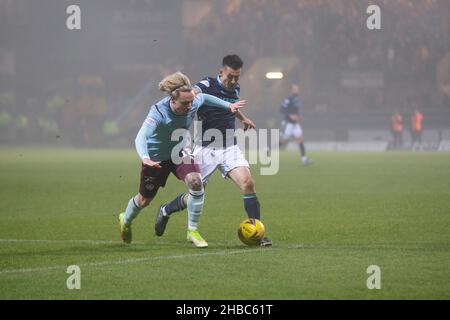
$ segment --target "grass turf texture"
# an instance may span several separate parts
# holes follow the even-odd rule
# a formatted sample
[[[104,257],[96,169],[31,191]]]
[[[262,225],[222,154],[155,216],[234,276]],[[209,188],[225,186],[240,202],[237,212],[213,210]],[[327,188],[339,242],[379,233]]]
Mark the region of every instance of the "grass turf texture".
[[[186,213],[178,213],[170,219],[165,235],[161,238],[154,236],[153,225],[157,207],[184,190],[184,185],[172,176],[151,205],[140,214],[133,224],[134,244],[126,245],[119,241],[117,214],[124,210],[130,197],[137,192],[140,165],[134,151],[49,149],[0,149],[0,200],[2,205],[0,231],[0,299],[450,299],[450,153],[311,153],[315,163],[312,167],[300,167],[298,153],[281,153],[279,174],[272,176],[260,176],[257,165],[252,167],[267,234],[275,243],[272,248],[249,248],[239,242],[236,231],[240,222],[246,217],[240,193],[231,181],[222,180],[217,172],[206,190],[206,200],[200,226],[201,233],[209,243],[209,249],[197,249],[185,241],[187,220]],[[81,267],[81,290],[67,290],[67,267],[73,264]],[[369,290],[366,286],[368,265],[378,265],[381,269],[381,290]]]

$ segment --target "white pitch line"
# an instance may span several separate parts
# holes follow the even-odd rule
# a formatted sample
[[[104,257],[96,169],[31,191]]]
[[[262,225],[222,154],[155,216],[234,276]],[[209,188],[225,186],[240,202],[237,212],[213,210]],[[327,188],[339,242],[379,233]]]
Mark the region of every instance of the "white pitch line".
[[[52,239],[0,239],[0,243],[5,242],[26,243],[77,243],[98,244],[117,244],[122,243],[121,241],[105,240],[74,240],[66,239],[62,240]],[[145,242],[135,241],[134,240],[133,244],[142,244]]]
[[[0,239],[0,244],[3,243],[49,243],[49,244],[53,243],[57,244],[59,243],[63,244],[68,243],[93,244],[97,245],[106,244],[119,244],[130,245],[128,244],[124,244],[123,241],[105,240],[90,240],[86,239],[84,240],[76,239],[70,240],[72,239]],[[179,243],[170,242],[166,241],[162,241],[158,240],[160,241],[155,242],[133,241],[131,246],[137,244],[141,245],[145,244],[152,245],[179,245]],[[225,245],[229,245],[233,243],[227,242],[214,242],[217,244]]]
[[[220,255],[229,255],[253,252],[260,252],[266,250],[262,248],[258,248],[254,249],[246,249],[230,251],[210,252],[191,254],[186,254],[167,256],[146,257],[114,261],[108,261],[77,264],[81,267],[92,267],[112,265],[118,265],[134,263],[138,263],[159,260],[164,260],[197,257]],[[0,243],[78,243],[93,244],[97,245],[102,244],[121,244],[124,242],[109,240],[68,240],[46,239],[0,239]],[[21,273],[25,273],[42,272],[54,270],[66,270],[68,265],[56,265],[54,266],[31,268],[5,269],[0,269],[0,274]],[[314,245],[302,244],[287,244],[283,245],[277,245],[276,248],[292,249],[312,247],[316,247]],[[176,245],[175,243],[161,242],[154,243],[147,243],[150,245]],[[133,241],[133,244],[145,244],[145,242]],[[228,245],[231,243],[219,243]]]
[[[266,251],[262,248],[255,249],[251,249],[230,251],[210,252],[206,253],[186,254],[167,256],[146,257],[130,259],[115,261],[104,261],[100,262],[90,263],[76,264],[80,267],[93,267],[113,265],[118,265],[135,263],[139,263],[158,260],[162,260],[179,259],[197,257],[220,255],[224,256],[229,255],[246,253],[255,252],[259,252]],[[7,269],[0,270],[0,274],[13,273],[22,273],[43,272],[53,270],[65,270],[69,265],[56,265],[52,266],[35,268]]]
[[[0,239],[0,243],[72,243],[95,244],[125,244],[121,241],[107,240],[72,239],[74,240],[68,239]],[[276,245],[276,248],[286,248],[291,249],[316,247],[321,245],[305,244],[284,244],[280,245]],[[177,242],[159,241],[155,242],[133,241],[131,245],[137,244],[160,245],[178,245],[181,243]],[[225,242],[214,242],[214,244],[223,245],[233,245],[234,242],[229,241]]]

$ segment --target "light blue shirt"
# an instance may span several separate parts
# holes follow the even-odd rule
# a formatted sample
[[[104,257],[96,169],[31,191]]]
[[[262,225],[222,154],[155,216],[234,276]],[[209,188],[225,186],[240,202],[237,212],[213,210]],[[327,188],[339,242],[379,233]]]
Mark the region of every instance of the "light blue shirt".
[[[136,137],[135,142],[137,153],[141,159],[148,158],[154,161],[162,161],[170,159],[172,150],[183,139],[172,141],[171,139],[172,133],[177,129],[188,129],[193,121],[195,114],[200,107],[205,103],[211,106],[225,109],[229,109],[230,103],[208,94],[198,93],[195,97],[192,104],[192,109],[185,115],[178,115],[174,113],[170,107],[170,97],[166,97],[151,107],[148,115]]]

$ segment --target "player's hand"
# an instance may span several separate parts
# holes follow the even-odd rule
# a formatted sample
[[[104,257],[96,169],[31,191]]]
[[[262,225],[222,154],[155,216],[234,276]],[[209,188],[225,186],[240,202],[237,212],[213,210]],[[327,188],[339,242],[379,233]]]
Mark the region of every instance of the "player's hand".
[[[146,158],[143,160],[143,164],[152,168],[162,168],[160,164],[162,162],[160,161],[156,162],[151,160],[152,159]]]
[[[246,100],[241,100],[234,103],[232,103],[229,105],[230,111],[234,113],[241,108],[246,104]]]
[[[299,122],[300,118],[299,120],[299,115],[295,114],[290,114],[289,117],[291,121]]]
[[[247,118],[245,118],[240,122],[242,123],[244,127],[244,131],[248,130],[249,129],[256,129],[256,127],[253,121]]]

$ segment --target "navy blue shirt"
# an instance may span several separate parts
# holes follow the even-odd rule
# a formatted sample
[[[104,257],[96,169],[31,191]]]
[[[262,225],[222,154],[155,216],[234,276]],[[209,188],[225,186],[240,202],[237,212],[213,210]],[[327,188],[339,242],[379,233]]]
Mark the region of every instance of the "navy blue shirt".
[[[219,108],[211,106],[206,103],[197,111],[198,120],[202,121],[202,132],[204,133],[209,129],[217,129],[223,134],[223,146],[225,147],[230,145],[236,144],[236,140],[234,137],[232,141],[226,141],[226,130],[229,129],[235,130],[235,114],[228,110],[219,109]],[[218,77],[216,78],[210,77],[206,77],[194,86],[202,92],[211,95],[223,100],[233,103],[239,100],[240,90],[239,83],[232,91],[222,85]],[[201,145],[206,146],[208,145],[213,141],[203,141]]]
[[[285,117],[285,121],[292,123],[296,123],[296,121],[292,121],[289,117],[289,115],[294,114],[299,114],[300,108],[302,108],[302,103],[298,96],[299,95],[292,95],[286,98],[285,98],[280,108],[281,114],[282,112]]]

